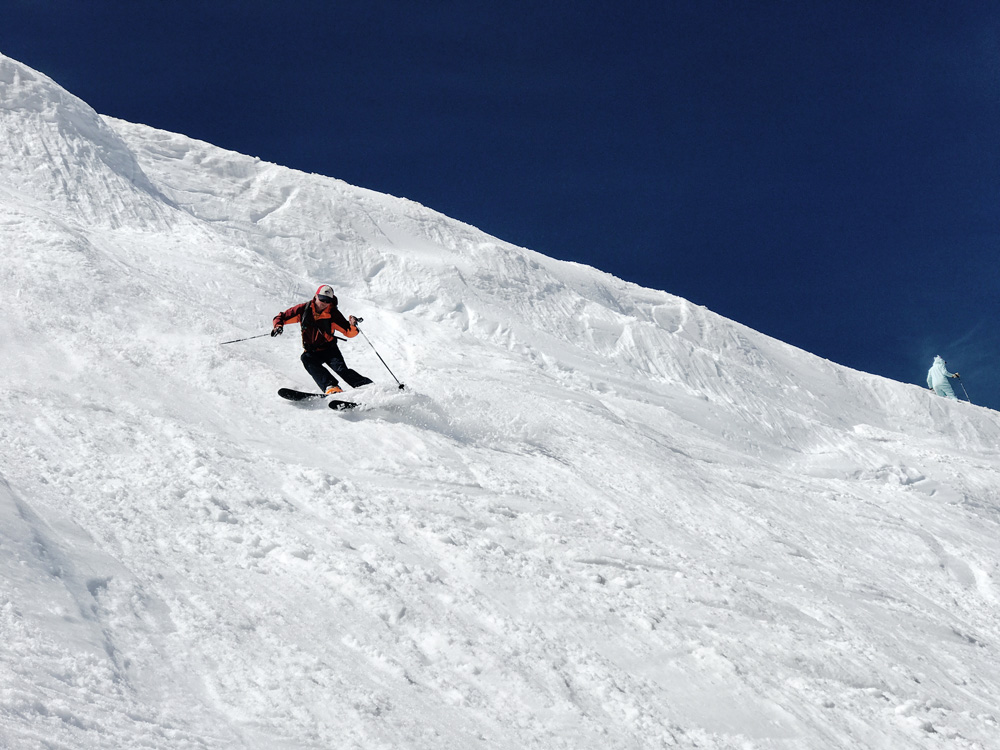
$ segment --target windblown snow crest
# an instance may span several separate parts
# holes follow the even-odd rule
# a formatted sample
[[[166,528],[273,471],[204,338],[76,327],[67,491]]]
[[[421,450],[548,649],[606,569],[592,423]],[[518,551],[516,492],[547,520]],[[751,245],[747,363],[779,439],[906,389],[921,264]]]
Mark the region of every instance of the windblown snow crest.
[[[998,741],[1000,562],[1000,423],[994,413],[826,362],[675,297],[519,248],[415,203],[267,163],[172,133],[102,117],[40,73],[0,56],[0,351],[4,365],[0,407],[0,745],[21,748],[415,748],[838,748],[993,747]],[[378,383],[349,396],[362,406],[344,414],[276,398],[278,387],[311,389],[294,329],[268,337],[272,315],[308,297],[320,282],[334,285],[345,313],[363,316],[365,335],[342,345],[349,363]],[[408,386],[400,392],[378,354]]]
[[[16,190],[29,200],[46,205],[56,204],[63,215],[89,223],[117,226],[132,222],[162,222],[164,212],[158,204],[165,199],[149,180],[123,141],[92,108],[67,92],[46,76],[0,54],[0,140],[4,145],[4,186]]]

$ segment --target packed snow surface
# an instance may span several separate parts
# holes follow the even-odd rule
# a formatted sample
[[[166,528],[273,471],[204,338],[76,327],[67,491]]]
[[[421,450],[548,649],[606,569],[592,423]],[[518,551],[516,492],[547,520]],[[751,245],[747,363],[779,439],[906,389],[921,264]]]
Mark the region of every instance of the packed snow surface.
[[[1000,748],[1000,422],[996,413],[821,360],[680,299],[505,243],[417,204],[271,164],[178,135],[103,117],[43,75],[0,55],[0,347],[0,747],[22,749],[602,748]],[[221,342],[268,333],[274,314],[309,298],[320,282],[335,286],[343,312],[364,317],[364,334],[342,345],[350,365],[378,383],[353,395],[363,406],[346,413],[280,400],[278,387],[314,388],[299,361],[298,329],[233,344]],[[375,351],[408,387],[400,391]]]

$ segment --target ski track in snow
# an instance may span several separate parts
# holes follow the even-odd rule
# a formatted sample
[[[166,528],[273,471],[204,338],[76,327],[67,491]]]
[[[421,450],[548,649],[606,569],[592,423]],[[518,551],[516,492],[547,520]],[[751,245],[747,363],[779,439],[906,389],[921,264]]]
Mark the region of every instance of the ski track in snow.
[[[266,163],[184,137],[100,116],[42,75],[0,55],[0,212],[3,385],[0,395],[0,746],[15,748],[827,748],[1000,748],[1000,588],[1000,424],[997,414],[823,361],[680,299],[510,245],[413,203]],[[363,338],[342,346],[351,365],[380,382],[357,395],[362,407],[346,413],[277,399],[277,387],[312,387],[298,360],[298,331],[222,347],[218,342],[268,331],[274,313],[306,298],[319,282],[330,282],[408,389],[400,392]]]

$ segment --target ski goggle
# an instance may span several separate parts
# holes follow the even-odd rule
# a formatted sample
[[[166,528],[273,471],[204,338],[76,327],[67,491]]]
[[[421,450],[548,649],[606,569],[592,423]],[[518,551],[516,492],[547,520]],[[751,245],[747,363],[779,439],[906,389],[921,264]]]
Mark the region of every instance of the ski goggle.
[[[318,301],[323,304],[330,304],[334,301],[334,297],[323,295],[317,295]]]

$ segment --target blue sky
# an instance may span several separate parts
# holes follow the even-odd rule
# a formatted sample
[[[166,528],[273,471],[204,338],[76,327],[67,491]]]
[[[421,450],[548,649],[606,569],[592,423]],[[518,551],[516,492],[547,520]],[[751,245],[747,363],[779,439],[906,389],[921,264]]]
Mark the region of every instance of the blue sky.
[[[922,385],[933,354],[940,353],[959,371],[974,403],[1000,409],[1000,5],[984,2],[572,2],[398,2],[128,1],[14,0],[5,4],[0,51],[49,75],[102,113],[200,138],[226,148],[411,199],[508,240],[552,256],[587,263],[631,281],[672,292],[787,342],[854,368]]]

